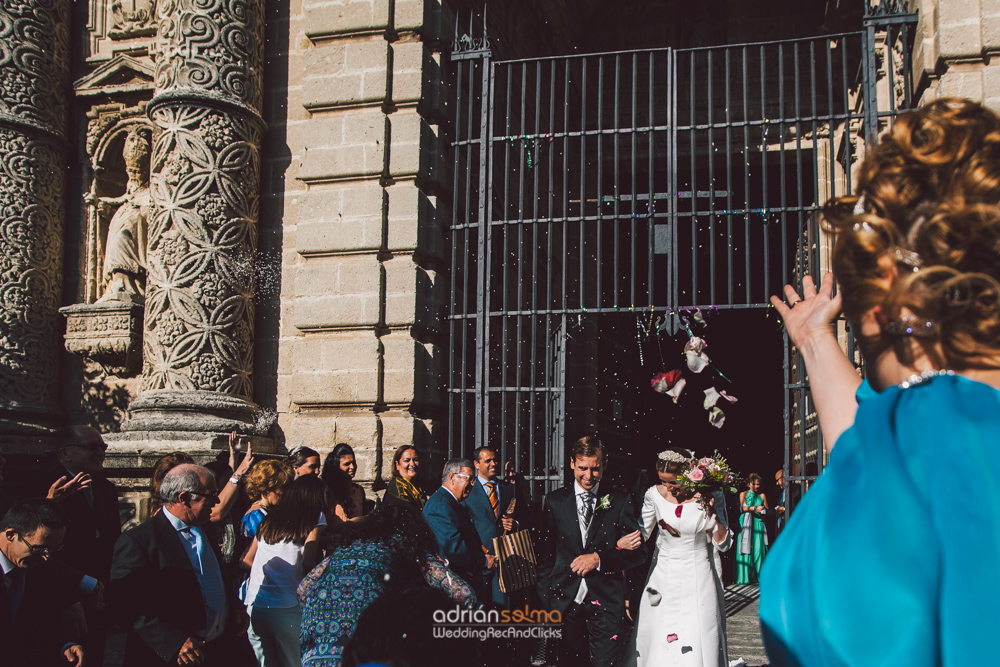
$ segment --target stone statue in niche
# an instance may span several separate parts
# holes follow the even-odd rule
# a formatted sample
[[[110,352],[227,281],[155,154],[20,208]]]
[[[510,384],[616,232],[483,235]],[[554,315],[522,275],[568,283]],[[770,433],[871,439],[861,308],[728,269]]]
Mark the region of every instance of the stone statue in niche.
[[[148,220],[150,204],[149,182],[150,142],[145,129],[133,129],[125,139],[123,152],[128,180],[125,193],[122,197],[101,199],[101,203],[106,206],[120,205],[109,224],[103,268],[103,276],[107,283],[106,288],[99,301],[122,301],[140,304],[144,303]]]

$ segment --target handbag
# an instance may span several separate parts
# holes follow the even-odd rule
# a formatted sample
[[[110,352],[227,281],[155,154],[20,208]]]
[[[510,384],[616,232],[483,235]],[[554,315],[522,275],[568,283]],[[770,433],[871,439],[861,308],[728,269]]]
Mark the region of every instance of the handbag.
[[[537,579],[537,561],[530,534],[527,528],[493,538],[493,549],[498,559],[498,574],[500,591],[506,594],[534,585]],[[512,500],[505,514],[512,515],[516,500]]]

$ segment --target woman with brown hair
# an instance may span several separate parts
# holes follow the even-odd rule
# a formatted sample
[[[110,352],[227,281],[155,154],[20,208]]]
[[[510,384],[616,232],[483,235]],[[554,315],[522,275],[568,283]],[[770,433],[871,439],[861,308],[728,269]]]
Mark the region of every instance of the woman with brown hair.
[[[415,505],[421,511],[427,499],[426,493],[420,487],[417,481],[419,473],[420,459],[419,453],[413,445],[404,445],[397,448],[393,458],[392,480],[384,495],[384,502],[393,503],[407,503]]]
[[[1000,506],[1000,154],[1000,117],[981,105],[964,100],[942,98],[901,117],[861,166],[856,196],[833,199],[823,210],[826,221],[837,235],[833,264],[841,293],[834,299],[829,276],[817,292],[811,281],[803,280],[804,299],[786,285],[787,306],[772,298],[804,358],[824,439],[835,446],[825,470],[797,507],[764,565],[761,578],[760,618],[769,656],[775,665],[975,665],[993,652],[993,610],[1000,588],[995,556],[1000,550],[1000,526],[995,508]],[[861,346],[867,378],[864,386],[839,347],[832,324],[842,308]]]

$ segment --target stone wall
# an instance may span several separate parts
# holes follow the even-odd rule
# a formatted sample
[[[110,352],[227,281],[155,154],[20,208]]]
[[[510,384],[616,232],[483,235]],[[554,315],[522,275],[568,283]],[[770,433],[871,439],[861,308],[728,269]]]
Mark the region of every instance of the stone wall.
[[[994,60],[1000,49],[1000,3],[995,0],[919,0],[916,4],[920,14],[914,53],[914,67],[915,87],[918,92],[922,91],[921,104],[939,97],[952,96],[965,97],[982,102],[1000,112],[1000,64]]]
[[[385,461],[399,444],[416,444],[426,457],[441,439],[433,437],[444,404],[442,361],[446,346],[440,317],[448,288],[439,276],[444,264],[437,200],[439,189],[440,55],[436,48],[441,9],[431,0],[292,0],[289,9],[287,73],[287,118],[281,127],[273,117],[265,150],[265,174],[272,174],[264,209],[282,219],[281,238],[270,243],[281,251],[280,326],[269,348],[277,350],[276,406],[279,426],[287,449],[304,444],[324,453],[343,441],[355,448],[359,465],[358,480],[368,484],[391,473]],[[269,90],[278,101],[283,90]]]

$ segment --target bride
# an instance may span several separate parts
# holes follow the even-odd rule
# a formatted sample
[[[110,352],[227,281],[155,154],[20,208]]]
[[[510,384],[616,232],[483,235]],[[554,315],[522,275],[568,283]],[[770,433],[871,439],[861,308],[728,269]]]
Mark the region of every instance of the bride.
[[[691,495],[677,483],[677,477],[692,457],[686,450],[668,449],[658,455],[656,467],[660,483],[646,491],[642,509],[641,530],[643,539],[648,539],[654,527],[660,527],[654,558],[641,600],[635,630],[627,650],[625,662],[626,666],[649,667],[658,666],[727,667],[723,588],[721,582],[718,552],[728,550],[732,543],[725,516],[717,517],[714,510],[717,505],[724,514],[724,500],[720,492],[705,500],[700,494]],[[634,534],[630,549],[639,544],[638,535]]]

